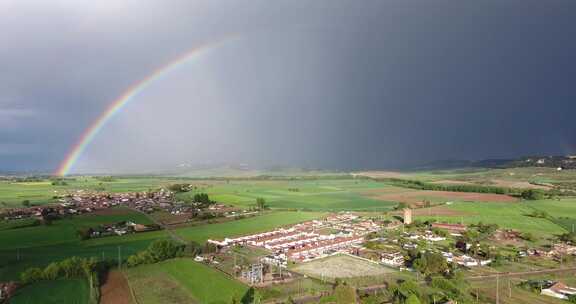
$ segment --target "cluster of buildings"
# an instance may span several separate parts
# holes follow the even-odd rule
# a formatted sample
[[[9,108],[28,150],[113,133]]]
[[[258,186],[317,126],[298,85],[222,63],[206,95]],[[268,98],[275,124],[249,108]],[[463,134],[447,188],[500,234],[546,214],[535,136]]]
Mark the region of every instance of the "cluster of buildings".
[[[234,245],[247,245],[262,248],[273,253],[262,260],[269,264],[286,267],[288,260],[301,261],[306,261],[338,252],[350,252],[364,242],[364,238],[368,233],[379,231],[382,227],[374,221],[364,219],[349,213],[344,213],[330,216],[323,220],[315,220],[298,224],[288,228],[284,228],[262,233],[234,238],[226,238],[222,241],[208,240],[222,249]]]
[[[196,204],[180,202],[176,201],[174,193],[168,190],[161,189],[157,191],[118,193],[97,192],[82,190],[77,190],[62,197],[57,200],[57,204],[44,206],[35,206],[24,208],[3,209],[0,215],[0,219],[11,220],[29,218],[34,218],[43,219],[67,215],[75,215],[88,213],[117,206],[125,206],[142,212],[149,213],[159,210],[165,211],[173,215],[183,215],[192,217],[205,212],[225,216],[237,216],[244,215],[244,213],[236,213],[237,209],[217,203],[211,205],[204,210]]]
[[[150,225],[138,224],[130,221],[126,221],[110,225],[102,225],[95,228],[90,228],[89,233],[91,238],[95,238],[116,235],[120,236],[131,233],[144,232],[158,230],[161,228],[155,225]]]
[[[568,286],[565,284],[561,282],[549,282],[548,286],[547,286],[541,290],[541,294],[549,296],[560,299],[567,300],[572,296],[576,296],[576,288]]]
[[[102,209],[123,205],[137,209],[142,211],[146,210],[150,211],[160,207],[170,208],[173,204],[173,193],[162,189],[155,192],[108,193],[80,190],[70,193],[59,199],[55,205],[39,206],[34,206],[26,208],[14,208],[4,210],[0,217],[6,220],[10,220],[36,217],[42,219],[52,216],[73,215],[89,213]]]
[[[6,301],[13,295],[17,288],[18,287],[16,283],[12,282],[4,283],[0,282],[0,303],[4,303]]]
[[[550,250],[544,250],[535,248],[531,248],[517,252],[520,257],[534,256],[532,257],[544,257],[556,259],[560,259],[563,257],[571,255],[576,256],[576,246],[564,243],[558,243],[554,244]]]

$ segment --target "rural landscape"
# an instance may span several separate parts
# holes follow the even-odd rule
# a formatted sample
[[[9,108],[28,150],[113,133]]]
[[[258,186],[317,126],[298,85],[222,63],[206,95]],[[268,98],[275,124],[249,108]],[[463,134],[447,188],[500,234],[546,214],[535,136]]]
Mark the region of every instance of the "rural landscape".
[[[385,0],[371,1],[325,0],[0,0],[0,304],[576,304],[576,0]]]
[[[43,176],[4,176],[1,181],[0,240],[2,299],[11,303],[30,303],[42,298],[44,303],[446,303],[562,303],[574,300],[576,264],[576,210],[575,171],[549,167],[510,167],[506,168],[470,168],[424,171],[313,172],[301,174],[205,177],[113,176],[73,176],[62,178]]]

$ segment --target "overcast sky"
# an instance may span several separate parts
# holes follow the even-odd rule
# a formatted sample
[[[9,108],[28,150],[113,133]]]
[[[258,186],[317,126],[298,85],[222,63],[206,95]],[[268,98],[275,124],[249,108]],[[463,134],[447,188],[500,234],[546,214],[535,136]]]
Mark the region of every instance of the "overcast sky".
[[[384,168],[441,159],[505,158],[529,154],[576,154],[576,0],[417,1],[261,0],[216,1],[130,0],[0,0],[0,170],[54,170],[83,132],[126,88],[190,49],[234,35],[236,39],[226,42],[184,65],[147,88],[105,126],[80,159],[73,172],[119,172],[171,168],[181,163],[246,163],[254,165],[282,165],[347,169]]]

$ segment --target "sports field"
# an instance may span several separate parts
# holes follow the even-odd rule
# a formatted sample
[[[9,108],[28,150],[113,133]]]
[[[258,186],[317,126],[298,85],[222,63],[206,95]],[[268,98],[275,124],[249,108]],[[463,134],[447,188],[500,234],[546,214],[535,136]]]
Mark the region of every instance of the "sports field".
[[[292,268],[293,271],[301,273],[311,277],[322,279],[322,278],[333,279],[340,278],[363,277],[385,275],[396,271],[386,267],[358,258],[353,257],[346,255],[336,255],[299,264]]]
[[[57,280],[55,281],[41,281],[17,290],[16,295],[9,302],[13,304],[28,304],[33,303],[56,304],[84,304],[90,303],[89,284],[84,280]]]
[[[176,259],[156,264],[140,266],[126,271],[130,286],[133,290],[138,302],[143,304],[170,303],[233,303],[233,298],[239,303],[248,291],[248,287],[239,282],[212,268],[189,259]]]

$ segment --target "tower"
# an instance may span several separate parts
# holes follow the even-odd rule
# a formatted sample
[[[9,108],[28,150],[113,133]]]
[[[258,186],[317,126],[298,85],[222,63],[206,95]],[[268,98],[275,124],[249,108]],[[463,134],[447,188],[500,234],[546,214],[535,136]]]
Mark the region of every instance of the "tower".
[[[408,208],[404,208],[403,210],[404,214],[404,224],[411,224],[413,222],[412,213],[412,209]]]

